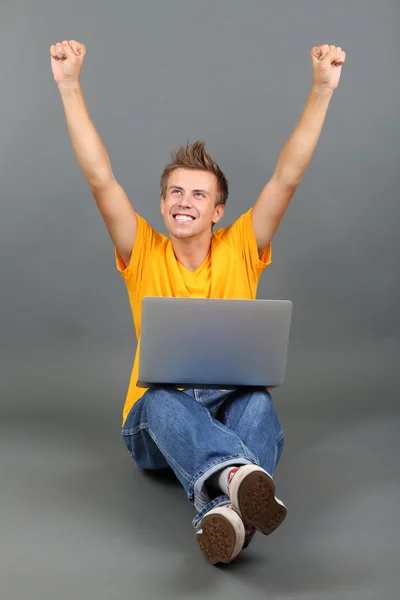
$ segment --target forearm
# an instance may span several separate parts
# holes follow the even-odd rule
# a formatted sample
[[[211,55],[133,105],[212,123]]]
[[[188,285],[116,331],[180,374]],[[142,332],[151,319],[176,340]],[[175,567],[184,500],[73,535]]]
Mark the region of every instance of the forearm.
[[[83,93],[79,82],[58,85],[64,107],[67,125],[73,148],[80,166],[85,176],[90,184],[98,184],[111,178],[112,176],[112,169],[109,157],[104,145],[89,115],[84,99]]]
[[[292,185],[298,185],[310,162],[317,145],[332,95],[333,91],[321,91],[313,87],[309,95],[302,115],[296,127],[280,153],[275,172],[276,176],[286,183]]]

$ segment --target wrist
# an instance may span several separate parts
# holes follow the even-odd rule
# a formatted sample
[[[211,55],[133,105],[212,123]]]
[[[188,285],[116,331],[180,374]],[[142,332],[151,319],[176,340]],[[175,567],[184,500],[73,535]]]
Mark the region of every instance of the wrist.
[[[331,97],[333,94],[334,90],[325,86],[317,85],[318,84],[313,84],[312,89],[312,93],[317,96],[324,97]]]
[[[60,91],[74,91],[80,89],[80,84],[79,80],[67,80],[57,83],[57,85]]]

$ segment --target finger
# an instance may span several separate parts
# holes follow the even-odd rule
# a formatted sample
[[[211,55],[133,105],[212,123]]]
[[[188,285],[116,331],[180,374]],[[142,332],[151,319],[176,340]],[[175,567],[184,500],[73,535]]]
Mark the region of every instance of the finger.
[[[77,56],[81,56],[84,54],[85,54],[86,49],[85,45],[80,43],[75,40],[70,40],[69,44],[70,46],[74,51]]]
[[[337,50],[336,46],[331,45],[329,48],[329,51],[325,57],[325,60],[331,60],[336,57],[337,51]]]
[[[56,47],[55,45],[51,45],[50,49],[50,53],[51,57],[55,59],[57,56]]]
[[[328,44],[324,44],[324,45],[313,47],[311,51],[311,55],[314,59],[319,60],[323,60],[325,57],[329,52],[330,48]]]
[[[346,54],[345,51],[341,50],[340,54],[338,55],[335,61],[338,64],[342,64],[344,63],[346,58]]]
[[[331,62],[337,66],[338,66],[342,65],[345,61],[346,53],[339,47],[338,47],[334,56]]]
[[[329,48],[329,54],[334,57],[336,57],[339,53],[339,51],[340,49],[334,45],[330,45]]]
[[[338,51],[337,47],[335,46],[330,46],[330,48],[328,54],[324,57],[324,62],[329,63],[333,63],[340,62],[341,58],[341,54]]]
[[[56,44],[56,53],[58,58],[63,58],[64,56],[64,49],[61,43],[59,42],[57,43]]]
[[[63,47],[64,54],[66,58],[75,59],[76,59],[76,55],[74,51],[69,44]]]
[[[71,47],[75,54],[78,54],[78,46],[79,46],[78,42],[74,40],[70,40],[69,43],[70,47]]]

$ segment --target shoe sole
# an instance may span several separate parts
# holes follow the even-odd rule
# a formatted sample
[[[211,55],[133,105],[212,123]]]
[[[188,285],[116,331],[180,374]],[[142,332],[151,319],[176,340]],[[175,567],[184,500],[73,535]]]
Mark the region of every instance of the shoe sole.
[[[275,495],[275,485],[273,480],[263,469],[249,465],[245,465],[235,475],[234,484],[231,491],[231,500],[233,505],[238,511],[245,523],[254,527],[265,535],[269,535],[278,528],[287,515],[287,510],[285,506]]]
[[[233,561],[241,551],[244,541],[244,526],[239,516],[231,509],[225,509],[222,507],[211,510],[203,519],[201,524],[202,528],[196,535],[201,551],[209,564],[224,563],[228,563]],[[227,510],[231,513],[228,517],[225,512]]]

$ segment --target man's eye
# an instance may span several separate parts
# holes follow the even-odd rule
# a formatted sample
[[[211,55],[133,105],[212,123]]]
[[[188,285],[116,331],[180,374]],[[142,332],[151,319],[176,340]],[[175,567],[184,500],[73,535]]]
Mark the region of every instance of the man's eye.
[[[173,190],[173,192],[174,194],[179,193],[180,193],[180,190]]]
[[[200,196],[204,198],[205,197],[204,194],[200,193],[196,193],[195,195]]]

